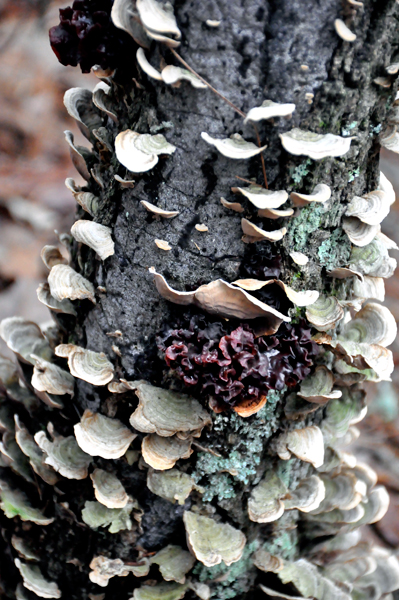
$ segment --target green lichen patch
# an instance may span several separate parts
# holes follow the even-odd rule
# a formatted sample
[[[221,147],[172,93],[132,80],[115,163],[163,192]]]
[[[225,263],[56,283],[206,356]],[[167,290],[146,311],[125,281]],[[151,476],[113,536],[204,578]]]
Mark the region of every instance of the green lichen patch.
[[[289,221],[288,226],[288,231],[287,236],[289,248],[293,250],[302,252],[309,248],[311,235],[321,227],[323,216],[325,209],[320,203],[313,203],[301,209],[299,215]]]
[[[219,500],[235,497],[235,485],[239,482],[246,486],[255,475],[263,453],[265,441],[278,429],[281,406],[278,406],[280,400],[284,395],[285,390],[280,392],[272,390],[268,393],[267,403],[257,414],[250,418],[245,419],[233,412],[226,417],[226,413],[214,415],[213,434],[222,441],[228,434],[230,443],[235,449],[226,457],[203,452],[198,453],[195,469],[192,475],[195,481],[205,488],[203,499],[210,502],[215,496]]]
[[[282,530],[269,539],[263,544],[262,548],[271,554],[271,555],[278,556],[283,559],[288,560],[295,560],[298,549],[297,545],[298,541],[298,536],[296,527],[293,528]]]
[[[308,157],[304,162],[300,164],[296,167],[292,169],[291,176],[291,177],[293,181],[296,185],[300,185],[302,182],[303,178],[307,176],[310,170],[310,166],[312,165],[312,160]]]
[[[328,270],[347,265],[348,263],[351,251],[351,244],[349,239],[341,228],[337,228],[332,233],[329,238],[322,243],[318,249],[318,255],[320,260],[320,264]]]

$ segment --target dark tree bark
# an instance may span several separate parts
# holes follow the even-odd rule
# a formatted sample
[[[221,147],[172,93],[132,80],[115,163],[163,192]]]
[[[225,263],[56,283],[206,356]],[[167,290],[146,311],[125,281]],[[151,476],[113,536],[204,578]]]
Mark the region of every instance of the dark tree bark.
[[[237,177],[264,184],[260,157],[238,162],[224,157],[201,139],[201,131],[222,139],[239,132],[247,140],[257,143],[255,132],[228,103],[209,89],[195,89],[185,81],[178,89],[150,79],[131,61],[131,71],[116,69],[110,94],[119,123],[104,117],[102,136],[108,149],[92,135],[93,152],[88,165],[96,171],[85,189],[100,198],[94,221],[112,228],[116,252],[102,263],[90,248],[72,241],[72,265],[96,287],[96,305],[87,301],[75,302],[78,317],[56,314],[58,329],[53,344],[70,343],[107,355],[115,367],[115,379],[143,380],[160,387],[190,393],[190,389],[168,369],[156,338],[201,311],[172,304],[159,295],[149,268],[154,267],[174,288],[186,292],[220,278],[228,282],[249,276],[248,268],[277,255],[282,258],[281,280],[298,290],[314,290],[344,302],[352,299],[353,278],[338,280],[327,274],[330,269],[349,266],[352,246],[340,225],[349,201],[379,187],[379,136],[384,132],[396,92],[396,77],[391,75],[389,88],[374,83],[376,77],[386,77],[385,68],[397,60],[399,6],[392,0],[369,0],[361,7],[324,0],[238,1],[207,3],[175,1],[174,12],[183,37],[178,53],[190,66],[244,113],[266,100],[297,105],[292,117],[259,122],[260,143],[268,145],[264,155],[269,189],[310,193],[319,182],[330,186],[333,194],[326,204],[309,204],[284,222],[258,218],[255,208],[243,199],[243,215],[224,207],[219,200],[239,201],[230,188],[244,185]],[[28,540],[40,553],[39,567],[46,578],[57,582],[63,597],[78,600],[95,597],[102,590],[88,579],[90,560],[99,555],[134,563],[172,543],[187,549],[183,512],[193,510],[244,532],[247,542],[240,561],[208,567],[198,560],[189,578],[209,584],[212,599],[252,599],[266,597],[258,583],[303,597],[332,598],[379,598],[396,588],[392,581],[385,588],[378,569],[353,592],[332,577],[324,591],[306,591],[302,582],[288,576],[283,582],[297,585],[284,588],[276,573],[253,566],[254,552],[262,549],[289,564],[302,558],[323,566],[327,554],[312,552],[316,541],[355,529],[343,519],[327,526],[307,520],[305,512],[289,510],[273,523],[252,522],[247,513],[248,498],[269,469],[276,473],[291,493],[306,478],[319,473],[310,463],[293,457],[287,462],[278,459],[276,441],[283,432],[323,424],[329,418],[328,405],[310,413],[300,409],[295,420],[287,418],[287,397],[299,387],[270,392],[264,409],[246,420],[228,408],[219,414],[210,410],[207,396],[195,388],[194,395],[210,412],[213,424],[193,441],[191,458],[177,462],[178,469],[191,475],[203,490],[194,490],[181,506],[150,492],[146,485],[148,468],[139,457],[143,432],[137,434],[129,456],[112,461],[96,457],[92,465],[116,474],[140,507],[133,529],[112,534],[103,528],[91,529],[80,517],[86,501],[95,499],[90,478],[79,480],[61,478],[54,490],[37,477],[36,487],[11,471],[5,459],[2,477],[9,486],[26,491],[34,506],[44,506],[54,521],[46,527],[1,516],[4,558],[3,597],[13,597],[19,575],[12,562],[18,553],[9,545],[13,534]],[[32,435],[52,422],[60,435],[73,435],[73,427],[86,409],[128,423],[137,403],[136,393],[112,394],[107,389],[76,378],[75,398],[61,410],[17,404],[3,375],[2,405],[8,416],[17,412]],[[114,177],[132,178],[113,153],[115,135],[129,128],[139,133],[163,133],[178,149],[170,156],[162,157],[151,171],[134,176],[135,187],[123,190]],[[317,161],[285,152],[278,135],[293,128],[353,137],[350,151],[342,157]],[[281,242],[242,243],[241,217],[245,216],[268,231],[286,225],[288,232]],[[105,589],[105,597],[126,599],[148,579],[161,581],[158,569],[153,565],[148,577],[114,577]],[[167,46],[154,43],[146,54],[152,64],[179,64]],[[354,406],[352,417],[363,407],[363,394],[358,386],[342,387],[342,406]],[[142,199],[179,214],[175,219],[155,219],[142,207]],[[343,18],[357,37],[353,43],[344,42],[333,29],[336,18]],[[311,359],[332,369],[333,357],[327,347]],[[301,268],[289,256],[295,250],[306,254],[310,261]],[[294,323],[300,327],[306,310],[288,306]],[[33,367],[20,363],[20,371],[29,387]],[[155,246],[154,239],[166,240],[172,248],[168,253]],[[219,28],[206,25],[207,18],[221,21]],[[279,290],[277,307],[288,308]],[[209,227],[205,234],[194,227],[203,223]],[[181,589],[164,598],[184,597]],[[92,218],[78,207],[79,219]],[[337,439],[332,442],[325,441],[328,455]],[[327,568],[318,573],[327,578],[331,575]],[[376,584],[375,596],[365,587]]]

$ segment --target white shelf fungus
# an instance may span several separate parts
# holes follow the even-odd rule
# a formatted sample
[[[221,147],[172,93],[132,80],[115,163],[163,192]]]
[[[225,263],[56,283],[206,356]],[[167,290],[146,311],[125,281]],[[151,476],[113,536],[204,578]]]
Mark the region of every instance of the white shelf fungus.
[[[138,383],[136,391],[139,401],[138,406],[130,418],[130,424],[137,430],[144,433],[156,433],[163,437],[168,437],[177,433],[183,437],[187,437],[190,433],[195,436],[199,436],[203,428],[212,424],[210,416],[197,400],[185,394],[156,387],[146,383]]]
[[[88,468],[92,460],[92,458],[81,450],[73,436],[64,437],[59,435],[54,436],[54,440],[50,441],[44,432],[37,432],[34,437],[35,441],[38,445],[45,455],[44,462],[65,478],[72,479],[81,480],[86,478],[88,474]]]
[[[357,36],[351,31],[341,19],[337,19],[334,21],[334,25],[336,32],[340,38],[344,40],[344,41],[351,42],[355,41]]]
[[[38,596],[42,598],[61,598],[61,592],[55,582],[51,582],[44,578],[38,566],[24,563],[18,559],[15,559],[15,564],[19,571],[23,579],[23,583],[24,587],[33,592]]]
[[[345,155],[350,149],[351,137],[343,137],[329,133],[327,134],[320,134],[295,128],[290,131],[280,135],[282,144],[286,151],[294,155],[304,155],[316,160],[320,160],[327,157],[339,157]]]
[[[170,155],[176,150],[176,147],[167,142],[166,138],[161,134],[154,135],[146,134],[140,134],[128,129],[118,134],[115,140],[115,150],[117,158],[121,164],[134,173],[142,173],[150,170],[158,163],[159,155],[165,154]]]
[[[159,470],[167,470],[173,468],[176,462],[181,459],[188,459],[192,453],[191,444],[191,439],[181,439],[175,436],[165,438],[154,433],[144,437],[141,448],[143,457],[146,463],[154,469]]]
[[[295,104],[286,103],[286,104],[277,103],[270,100],[265,100],[261,106],[253,108],[249,110],[245,119],[244,122],[250,121],[257,122],[261,120],[270,119],[276,117],[283,117],[290,116],[295,110]]]
[[[235,193],[239,193],[243,195],[258,209],[277,209],[287,201],[288,197],[288,193],[284,190],[270,190],[254,185],[247,188],[233,187],[232,190]]]
[[[51,360],[53,356],[53,352],[48,341],[44,336],[40,328],[36,323],[27,320],[22,317],[10,317],[0,321],[0,336],[7,345],[10,350],[13,351],[22,362],[34,365],[36,360],[31,356],[34,354],[46,360]]]
[[[96,386],[105,385],[114,378],[114,369],[113,365],[107,358],[105,354],[96,352],[71,344],[61,344],[54,349],[57,356],[68,358],[68,364],[70,371],[73,376],[88,382]]]
[[[241,240],[245,243],[253,243],[265,240],[274,242],[279,241],[285,236],[288,230],[284,227],[277,230],[267,231],[255,225],[250,221],[244,218],[241,221],[241,225],[244,235]]]
[[[106,417],[98,413],[94,413],[86,409],[79,423],[74,426],[76,439],[81,449],[91,456],[100,456],[107,459],[114,459],[119,458],[124,455],[136,435],[133,433],[118,420]]]
[[[147,34],[150,38],[160,41],[171,47],[176,47],[181,43],[177,41],[181,38],[181,33],[178,27],[174,14],[173,7],[169,2],[163,3],[153,0],[137,0],[136,6],[141,22],[144,27]]]
[[[56,264],[51,270],[48,277],[48,281],[51,295],[59,302],[65,299],[74,300],[78,300],[89,299],[91,302],[96,303],[95,296],[95,290],[93,284],[77,272],[70,266],[62,264]]]
[[[74,379],[72,375],[63,369],[33,354],[32,357],[35,361],[31,383],[35,389],[41,392],[47,392],[51,394],[60,395],[68,394],[72,396],[74,395]]]
[[[212,519],[187,510],[183,516],[184,524],[186,529],[187,541],[189,547],[197,559],[207,567],[211,567],[219,564],[223,561],[228,566],[240,559],[243,553],[246,543],[246,537],[241,531],[234,528],[229,524],[217,522]]]
[[[147,477],[147,488],[153,493],[173,503],[177,501],[178,505],[183,505],[185,501],[193,489],[201,490],[195,483],[189,475],[176,469],[172,469],[165,471],[156,471],[149,469]]]
[[[207,132],[202,132],[201,136],[204,141],[213,146],[225,157],[233,159],[248,159],[259,154],[265,150],[267,146],[259,147],[254,144],[255,143],[245,141],[240,134],[234,134],[230,136],[230,138],[221,139],[213,138]]]
[[[163,81],[167,84],[176,86],[182,81],[187,81],[195,88],[202,89],[206,89],[208,86],[201,81],[198,77],[188,70],[183,68],[174,66],[172,65],[168,65],[162,69],[161,73],[161,77]]]
[[[222,280],[216,280],[208,284],[203,285],[193,292],[182,292],[175,290],[168,285],[164,277],[151,268],[150,272],[154,274],[156,287],[161,296],[174,303],[182,305],[188,305],[193,304],[211,314],[216,314],[228,318],[253,319],[259,317],[263,317],[269,320],[270,324],[270,332],[274,333],[283,321],[290,322],[290,318],[284,315],[275,309],[263,303],[243,290]]]
[[[324,203],[330,199],[331,195],[331,189],[328,185],[324,184],[317,184],[311,194],[303,194],[296,192],[291,192],[290,197],[293,202],[294,206],[301,207],[305,206],[313,202]]]
[[[102,260],[104,260],[114,254],[114,243],[111,236],[111,230],[110,228],[95,222],[86,220],[76,220],[71,229],[71,233],[75,240],[88,246],[94,250]]]
[[[277,453],[282,460],[288,460],[293,454],[305,462],[310,462],[316,468],[321,466],[324,461],[324,447],[323,434],[318,426],[310,426],[302,429],[292,430],[286,433],[281,434],[277,439]]]
[[[90,476],[93,483],[94,491],[97,501],[109,508],[123,508],[127,505],[129,498],[122,484],[115,475],[98,468],[96,468]]]

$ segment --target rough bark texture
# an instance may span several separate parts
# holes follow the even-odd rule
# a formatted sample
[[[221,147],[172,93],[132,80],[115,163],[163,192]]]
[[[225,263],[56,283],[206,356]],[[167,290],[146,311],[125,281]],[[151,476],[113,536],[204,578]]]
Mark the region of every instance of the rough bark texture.
[[[308,267],[304,284],[315,289],[325,289],[327,283],[320,276],[318,248],[338,226],[347,198],[374,188],[378,171],[378,135],[394,91],[377,86],[372,80],[383,73],[390,61],[397,34],[396,6],[389,2],[370,3],[354,16],[352,28],[358,33],[354,44],[345,43],[335,33],[333,21],[343,13],[339,3],[290,2],[266,3],[262,1],[214,6],[177,3],[176,12],[183,34],[181,53],[185,60],[244,112],[268,98],[297,105],[289,124],[283,119],[260,125],[261,138],[269,144],[265,154],[267,173],[271,189],[300,189],[307,192],[321,179],[334,189],[330,204],[334,208],[321,217],[321,228],[313,234],[311,246],[304,244],[317,260]],[[234,162],[221,156],[200,138],[202,130],[216,137],[227,137],[235,132],[242,133],[246,139],[256,141],[251,124],[244,125],[241,117],[209,90],[197,90],[186,84],[179,89],[153,84],[144,75],[146,91],[135,90],[129,117],[124,114],[125,124],[138,131],[162,131],[179,148],[172,156],[163,160],[149,173],[139,177],[134,189],[120,193],[113,189],[107,192],[106,215],[99,216],[99,222],[115,222],[116,253],[104,266],[97,265],[96,282],[107,289],[95,308],[90,310],[83,325],[88,347],[111,352],[112,341],[105,334],[116,329],[123,331],[121,366],[127,376],[134,377],[147,374],[136,364],[149,353],[155,335],[168,317],[171,306],[159,297],[147,268],[154,266],[179,289],[190,290],[219,277],[232,281],[237,277],[244,252],[249,251],[241,241],[240,215],[227,210],[220,203],[220,196],[235,200],[229,189],[238,183],[234,175],[262,180],[259,158]],[[341,159],[318,162],[289,156],[282,147],[277,134],[299,125],[317,132],[342,134],[343,129],[355,136],[350,153]],[[161,207],[181,211],[177,219],[156,221],[141,207],[140,200],[147,200]],[[154,238],[167,240],[174,248],[170,253],[161,252],[154,244]],[[222,20],[220,28],[209,28],[203,23],[211,13]],[[196,231],[195,224],[204,222],[210,227],[207,235]],[[333,247],[329,259],[332,264],[343,262]],[[300,243],[293,236],[287,236],[286,250]],[[305,93],[315,94],[313,104],[308,104]],[[171,54],[161,49],[170,63]],[[301,71],[301,65],[307,65],[309,70]]]
[[[319,181],[330,185],[333,194],[327,205],[306,208],[286,224],[289,233],[277,247],[284,264],[283,280],[294,287],[345,294],[346,285],[327,276],[327,269],[347,265],[351,247],[339,224],[348,199],[377,188],[379,168],[378,137],[397,89],[395,81],[389,90],[372,83],[393,60],[399,41],[397,25],[399,5],[392,0],[369,0],[362,10],[350,11],[348,5],[329,0],[257,0],[206,2],[177,0],[173,6],[183,37],[179,53],[194,69],[244,112],[268,99],[297,104],[291,120],[280,119],[259,124],[260,138],[268,147],[264,154],[270,188],[310,192]],[[134,84],[117,72],[112,96],[121,122],[117,125],[107,122],[109,139],[127,127],[142,133],[162,133],[178,148],[172,156],[161,159],[153,171],[137,176],[134,189],[121,190],[113,176],[127,174],[111,152],[95,150],[95,161],[105,183],[102,190],[93,179],[88,188],[101,197],[101,208],[94,220],[112,227],[116,253],[102,264],[89,249],[73,244],[74,266],[99,288],[96,306],[84,302],[79,305],[78,325],[70,317],[59,317],[63,339],[106,354],[115,364],[117,376],[129,379],[144,379],[155,385],[180,387],[170,379],[156,346],[156,337],[168,324],[173,326],[184,308],[171,305],[159,296],[148,268],[153,266],[178,290],[192,290],[219,277],[232,282],[240,276],[241,265],[262,248],[242,244],[241,216],[221,206],[220,197],[235,200],[230,188],[237,185],[237,176],[263,183],[259,156],[245,162],[226,159],[201,139],[202,130],[220,139],[237,132],[256,143],[254,131],[229,105],[209,90],[197,90],[184,82],[180,89],[158,84],[137,71]],[[57,485],[66,496],[55,504],[56,521],[45,529],[32,526],[32,542],[43,548],[42,568],[49,578],[57,580],[65,598],[83,600],[100,590],[87,579],[91,557],[101,554],[131,562],[137,560],[139,548],[154,552],[170,543],[186,545],[182,513],[205,498],[208,511],[246,532],[247,546],[243,559],[229,568],[215,567],[213,571],[197,564],[195,573],[209,583],[216,600],[265,598],[256,585],[261,577],[267,585],[277,577],[259,572],[248,559],[258,544],[287,560],[305,555],[313,536],[296,511],[287,512],[277,523],[261,525],[248,520],[246,505],[251,488],[258,483],[268,465],[274,467],[290,489],[311,472],[309,464],[295,459],[283,464],[275,458],[273,435],[287,428],[321,423],[323,408],[291,425],[284,416],[282,394],[271,392],[261,418],[242,419],[232,412],[212,413],[213,427],[204,432],[193,456],[182,464],[204,488],[204,496],[194,492],[182,507],[151,494],[146,486],[146,472],[141,463],[128,464],[124,458],[111,464],[130,495],[137,499],[144,512],[138,530],[111,535],[103,529],[93,531],[81,522],[80,514],[86,499],[93,499],[91,481],[62,481]],[[95,388],[79,379],[73,405],[64,410],[65,419],[43,408],[35,412],[33,433],[52,419],[61,433],[70,435],[77,417],[87,408],[121,419],[125,424],[137,403],[133,392],[113,399],[105,387]],[[342,158],[317,161],[288,155],[281,146],[278,134],[296,126],[316,132],[354,136],[350,152]],[[106,590],[106,598],[127,599],[140,580],[113,578]],[[334,19],[352,13],[348,22],[358,37],[353,44],[344,43],[334,31]],[[144,199],[162,208],[181,211],[173,220],[156,220],[139,204]],[[169,64],[174,60],[167,49],[155,44],[147,57],[156,64],[162,55]],[[305,251],[311,261],[299,271],[288,256],[294,250]],[[247,216],[267,229],[276,229],[275,222],[259,219],[249,204],[244,202]],[[5,597],[9,597],[17,575],[7,554],[11,575],[5,574]],[[167,240],[173,248],[169,253],[158,249],[154,243],[155,238]],[[2,516],[6,541],[10,538],[10,523]],[[217,29],[204,24],[208,18],[222,21]],[[96,466],[110,470],[110,462],[96,458]],[[205,222],[210,231],[201,234],[194,227]],[[138,451],[143,436],[139,435],[132,445]],[[119,330],[123,335],[117,338],[107,335]],[[305,96],[315,94],[311,105]],[[51,493],[47,490],[44,497],[51,501]],[[149,576],[159,578],[156,569]],[[117,344],[120,356],[111,347]]]

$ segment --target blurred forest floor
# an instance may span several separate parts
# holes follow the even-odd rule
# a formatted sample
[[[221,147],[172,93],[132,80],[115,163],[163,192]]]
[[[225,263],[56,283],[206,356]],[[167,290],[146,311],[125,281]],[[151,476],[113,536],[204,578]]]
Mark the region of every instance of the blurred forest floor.
[[[0,319],[15,315],[23,316],[41,324],[51,319],[49,312],[36,298],[36,287],[47,278],[47,271],[40,258],[40,251],[45,244],[54,244],[58,241],[55,231],[68,231],[73,221],[75,201],[63,183],[66,177],[72,177],[80,184],[84,184],[72,166],[63,133],[65,129],[73,130],[77,144],[85,145],[85,141],[72,119],[67,114],[62,101],[64,92],[71,87],[87,87],[92,89],[98,81],[93,75],[81,75],[79,68],[61,67],[49,46],[47,29],[58,23],[58,8],[68,4],[43,0],[0,0]],[[365,532],[366,537],[388,547],[399,549],[399,343],[398,338],[392,347],[396,368],[392,381],[369,386],[369,414],[359,426],[362,432],[360,438],[349,451],[353,451],[377,471],[380,482],[389,489],[391,496],[390,508],[385,518]],[[394,186],[399,197],[399,157],[385,150],[381,158],[381,167]],[[386,280],[386,304],[399,322],[399,268],[391,279]],[[383,231],[399,245],[399,199],[383,224]],[[8,350],[0,339],[0,353],[9,354]],[[393,251],[393,255],[399,260],[399,254]]]

